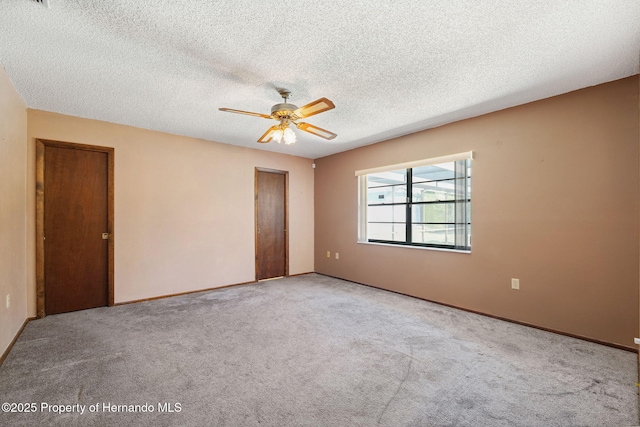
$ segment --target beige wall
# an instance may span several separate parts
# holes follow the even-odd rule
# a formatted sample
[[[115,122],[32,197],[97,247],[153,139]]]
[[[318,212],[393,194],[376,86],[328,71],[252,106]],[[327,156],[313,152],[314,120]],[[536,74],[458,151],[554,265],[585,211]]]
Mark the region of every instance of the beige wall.
[[[252,281],[255,279],[254,218],[254,167],[261,167],[289,171],[290,196],[289,201],[290,275],[314,271],[313,247],[314,229],[313,191],[314,179],[312,160],[156,132],[136,128],[35,110],[28,110],[28,188],[33,189],[35,176],[35,138],[81,143],[115,148],[115,303]],[[28,230],[29,314],[35,315],[35,199],[29,196],[28,211]]]
[[[638,76],[628,78],[467,120],[316,160],[315,199],[315,267],[318,272],[560,331],[631,347],[638,333],[639,239],[639,127]],[[465,254],[419,249],[357,244],[357,170],[456,153],[474,150],[472,211],[473,219],[472,254]],[[510,290],[510,278],[520,278],[520,291]],[[336,251],[341,255],[339,261],[333,256]],[[332,257],[326,259],[326,251],[331,251]]]
[[[24,103],[12,85],[4,69],[0,65],[0,355],[2,355],[27,318],[26,252],[26,168],[27,110]],[[6,307],[6,296],[10,294],[10,308]]]

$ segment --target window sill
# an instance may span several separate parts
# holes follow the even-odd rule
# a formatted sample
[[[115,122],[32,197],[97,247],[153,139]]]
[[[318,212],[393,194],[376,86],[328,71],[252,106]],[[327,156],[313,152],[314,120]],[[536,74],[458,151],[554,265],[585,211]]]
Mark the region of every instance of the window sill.
[[[423,246],[401,245],[363,241],[357,241],[358,244],[370,245],[391,247],[398,248],[403,248],[425,250],[436,251],[458,253],[467,254],[471,254],[471,250],[448,249],[444,248],[428,247]]]

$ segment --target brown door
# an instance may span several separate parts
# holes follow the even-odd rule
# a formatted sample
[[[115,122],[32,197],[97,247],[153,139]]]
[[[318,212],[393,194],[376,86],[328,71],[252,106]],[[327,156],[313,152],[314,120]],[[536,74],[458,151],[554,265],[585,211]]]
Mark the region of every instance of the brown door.
[[[45,146],[44,187],[44,254],[45,310],[46,314],[54,314],[108,305],[108,240],[103,237],[103,233],[108,233],[108,153],[80,149]]]
[[[260,280],[283,276],[287,275],[286,266],[287,251],[286,244],[286,174],[261,171],[257,171],[256,184],[256,278]]]

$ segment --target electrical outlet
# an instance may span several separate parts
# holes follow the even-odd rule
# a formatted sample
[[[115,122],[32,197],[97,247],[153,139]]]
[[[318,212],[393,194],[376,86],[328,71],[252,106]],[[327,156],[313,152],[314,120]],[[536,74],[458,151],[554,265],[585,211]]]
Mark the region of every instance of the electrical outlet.
[[[515,290],[519,290],[520,288],[519,279],[513,278],[511,280],[511,288]]]
[[[339,259],[339,253],[336,252],[335,254],[335,258],[336,260]]]
[[[10,294],[7,294],[6,299],[6,308],[9,308],[10,306]]]
[[[326,256],[328,258],[332,257],[331,256],[331,255],[330,251],[327,251]]]

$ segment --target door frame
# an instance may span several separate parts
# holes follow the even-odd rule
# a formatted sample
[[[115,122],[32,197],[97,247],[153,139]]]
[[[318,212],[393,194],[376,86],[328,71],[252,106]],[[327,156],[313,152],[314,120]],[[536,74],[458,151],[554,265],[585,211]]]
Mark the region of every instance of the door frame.
[[[44,234],[44,214],[45,208],[44,204],[45,186],[44,180],[45,164],[45,146],[101,152],[107,153],[107,175],[108,231],[109,235],[108,244],[108,306],[114,306],[114,148],[41,139],[36,139],[36,298],[37,318],[42,318],[46,316],[45,309],[45,283]]]
[[[264,172],[285,175],[284,207],[285,219],[285,277],[289,276],[289,172],[280,170],[259,167],[255,167],[254,178],[254,220],[255,252],[255,281],[258,282],[258,210],[258,172]]]

